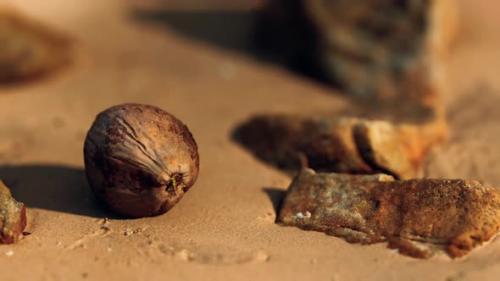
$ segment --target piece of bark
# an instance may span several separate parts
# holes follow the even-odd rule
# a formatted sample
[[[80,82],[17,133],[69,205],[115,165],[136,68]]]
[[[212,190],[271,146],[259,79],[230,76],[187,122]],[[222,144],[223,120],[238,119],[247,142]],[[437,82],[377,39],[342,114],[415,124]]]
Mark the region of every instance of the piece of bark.
[[[310,66],[306,71],[336,84],[351,96],[374,99],[410,99],[424,100],[435,99],[445,88],[445,77],[442,63],[457,33],[458,19],[457,7],[454,0],[405,0],[401,1],[381,0],[368,1],[358,0],[340,0],[336,1],[314,0],[277,0],[270,2],[262,13],[258,34],[264,34],[262,41],[270,41],[274,44],[267,48],[274,48],[278,55],[286,54],[291,64]],[[294,27],[294,32],[290,33],[290,26]]]
[[[372,167],[374,171],[379,171],[390,174],[401,179],[408,179],[422,176],[422,169],[426,158],[433,147],[445,141],[447,137],[447,126],[445,120],[439,119],[433,122],[425,123],[420,125],[403,123],[404,124],[396,124],[385,121],[367,121],[363,120],[358,122],[353,129],[354,138],[358,149],[364,160]]]
[[[0,243],[7,244],[16,243],[20,238],[25,228],[27,223],[26,214],[26,210],[24,204],[16,201],[12,196],[10,190],[0,180]]]
[[[385,121],[378,121],[360,118],[350,118],[304,117],[296,115],[261,115],[253,118],[239,127],[235,132],[235,139],[245,146],[261,159],[287,171],[296,171],[305,166],[321,171],[363,174],[388,173],[398,178],[414,178],[421,174],[423,161],[433,145],[440,143],[445,139],[447,132],[445,123],[439,119],[420,124],[406,123],[397,124]]]
[[[49,28],[38,22],[21,15],[14,11],[8,8],[0,7],[0,83],[5,84],[20,82],[44,76],[69,64],[71,60],[72,44],[70,40],[65,36]]]
[[[292,181],[279,213],[278,221],[285,225],[296,226],[303,229],[320,231],[332,235],[342,237],[349,242],[367,244],[388,241],[389,247],[398,249],[401,253],[420,258],[429,258],[436,251],[444,250],[449,256],[454,258],[463,256],[476,247],[491,239],[500,229],[500,190],[485,186],[476,181],[437,179],[428,179],[397,181],[391,176],[382,174],[372,175],[353,175],[330,173],[316,173],[309,169],[305,169]]]
[[[260,158],[286,170],[295,170],[300,169],[304,161],[312,168],[320,170],[359,173],[366,173],[373,172],[371,167],[367,165],[358,153],[353,137],[352,128],[355,123],[355,119],[346,119],[336,120],[324,118],[304,118],[300,116],[284,115],[264,115],[255,117],[239,127],[235,133],[237,140],[254,152]]]

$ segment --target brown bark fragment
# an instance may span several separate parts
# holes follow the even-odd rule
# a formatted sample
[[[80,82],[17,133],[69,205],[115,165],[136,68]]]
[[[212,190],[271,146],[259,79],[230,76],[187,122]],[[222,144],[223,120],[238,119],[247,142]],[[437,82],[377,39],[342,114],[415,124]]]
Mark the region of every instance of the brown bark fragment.
[[[12,196],[10,190],[0,180],[0,243],[9,244],[17,242],[20,238],[26,226],[27,222],[26,216],[26,212],[24,204],[16,201]]]
[[[449,256],[454,258],[463,256],[476,247],[491,239],[498,232],[500,225],[500,191],[495,188],[485,186],[476,181],[427,179],[398,181],[387,175],[356,175],[317,173],[306,168],[294,180],[290,186],[281,208],[278,220],[285,225],[296,226],[303,229],[320,231],[343,238],[350,242],[366,244],[388,241],[391,248],[397,248],[401,253],[420,258],[429,258],[436,249],[444,249]]]
[[[421,172],[422,163],[432,146],[443,141],[446,135],[446,126],[444,121],[433,121],[421,124],[405,123],[400,124],[359,118],[345,118],[307,117],[284,115],[265,115],[256,117],[239,127],[235,133],[235,138],[260,158],[286,170],[297,170],[304,166],[323,171],[363,174],[370,174],[382,172],[391,174],[399,178],[410,178],[417,177]]]
[[[445,81],[442,61],[455,37],[458,29],[458,15],[455,1],[451,0],[392,1],[388,0],[365,1],[361,0],[340,0],[336,1],[314,0],[271,0],[263,13],[259,30],[263,41],[279,55],[286,56],[290,64],[313,68],[307,73],[314,73],[321,78],[333,82],[350,95],[365,98],[405,100],[409,98],[420,100],[432,100],[443,91]]]
[[[70,63],[71,59],[71,41],[65,36],[54,31],[40,23],[20,15],[14,11],[4,7],[0,7],[0,83],[14,83],[44,76]]]
[[[424,98],[433,96],[439,91],[440,83],[435,74],[442,72],[440,59],[447,50],[456,30],[456,8],[453,0],[391,1],[384,0],[370,1],[340,1],[306,0],[304,6],[309,17],[319,32],[319,49],[326,71],[333,77],[351,94],[361,96],[395,97],[400,96]]]
[[[270,1],[262,13],[262,19],[258,29],[261,40],[270,43],[268,47],[283,55],[299,60],[297,64],[314,68],[308,71],[337,84],[351,96],[361,97],[355,100],[359,109],[353,108],[339,117],[259,116],[242,125],[236,132],[236,138],[260,158],[287,170],[295,170],[305,165],[319,171],[371,174],[382,172],[404,179],[420,177],[424,160],[434,145],[444,142],[447,137],[447,127],[440,95],[445,89],[445,74],[441,64],[457,31],[457,11],[453,0],[392,1],[388,0],[362,1],[289,0]]]
[[[240,127],[236,132],[236,136],[239,141],[253,151],[257,156],[282,168],[292,170],[300,169],[303,159],[307,161],[308,166],[320,170],[367,173],[372,172],[372,168],[366,164],[358,153],[353,137],[352,128],[356,121],[352,119],[345,119],[337,120],[318,118],[303,118],[299,116],[275,115],[257,116]]]

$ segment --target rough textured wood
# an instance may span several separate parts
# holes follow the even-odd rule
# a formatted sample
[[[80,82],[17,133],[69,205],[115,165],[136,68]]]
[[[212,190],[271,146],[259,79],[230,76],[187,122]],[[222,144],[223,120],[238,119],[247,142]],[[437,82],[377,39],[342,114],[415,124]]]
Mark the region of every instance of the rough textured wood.
[[[491,239],[500,229],[500,190],[485,186],[476,181],[424,179],[418,180],[396,181],[390,176],[382,174],[374,175],[356,175],[316,173],[311,170],[305,169],[297,176],[290,186],[279,215],[279,221],[286,225],[296,226],[304,229],[321,231],[333,235],[345,238],[348,242],[368,244],[389,241],[391,247],[399,249],[401,253],[420,258],[429,258],[435,249],[444,248],[449,255],[454,258],[463,256],[476,247]]]
[[[26,214],[26,210],[24,204],[16,201],[12,196],[10,190],[4,184],[1,180],[0,183],[0,243],[8,244],[15,243],[20,239],[25,228],[27,223]]]
[[[356,97],[385,100],[392,99],[404,100],[414,99],[431,103],[445,91],[446,85],[445,75],[442,63],[456,35],[458,27],[458,15],[455,0],[406,0],[402,1],[384,0],[366,1],[284,0],[270,1],[262,17],[260,28],[265,47],[277,50],[278,56],[282,56],[293,64],[312,69],[306,70],[323,79],[334,83],[349,94]]]
[[[295,115],[261,115],[251,119],[237,128],[234,135],[237,140],[261,159],[285,170],[296,171],[305,166],[321,171],[352,173],[361,174],[388,173],[398,178],[413,178],[421,175],[423,163],[431,148],[445,139],[447,130],[445,122],[440,119],[420,124],[403,123],[399,124],[391,122],[356,118],[303,117]]]

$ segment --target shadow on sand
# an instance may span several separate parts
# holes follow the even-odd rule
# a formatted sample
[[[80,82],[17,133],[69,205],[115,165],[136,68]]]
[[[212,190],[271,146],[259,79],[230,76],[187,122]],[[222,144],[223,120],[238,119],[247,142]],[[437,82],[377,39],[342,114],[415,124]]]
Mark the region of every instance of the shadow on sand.
[[[86,180],[84,170],[80,168],[56,165],[21,165],[19,166],[0,166],[0,178],[11,190],[15,198],[19,201],[24,203],[30,208],[37,208],[98,218],[109,217],[117,218],[102,207],[92,193]]]
[[[130,14],[131,18],[139,23],[157,26],[177,33],[182,36],[209,44],[216,47],[234,51],[258,60],[279,65],[299,75],[304,76],[323,83],[328,83],[326,77],[317,60],[316,43],[316,37],[315,30],[304,15],[301,2],[296,0],[275,0],[258,10],[169,10],[132,8]]]
[[[275,213],[277,219],[278,217],[282,202],[286,194],[285,190],[273,187],[265,187],[261,189],[268,197],[272,203]]]

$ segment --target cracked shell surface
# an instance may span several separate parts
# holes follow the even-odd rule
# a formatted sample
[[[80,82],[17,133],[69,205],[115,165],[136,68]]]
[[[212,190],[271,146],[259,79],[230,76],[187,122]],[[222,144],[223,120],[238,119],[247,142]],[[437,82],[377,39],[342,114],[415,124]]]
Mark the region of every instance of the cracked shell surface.
[[[196,143],[189,130],[183,123],[170,114],[154,106],[135,104],[124,104],[109,108],[98,115],[86,137],[84,151],[87,178],[94,193],[114,211],[123,215],[131,217],[139,217],[159,215],[166,212],[176,204],[194,183],[197,179],[199,168],[199,158]]]

